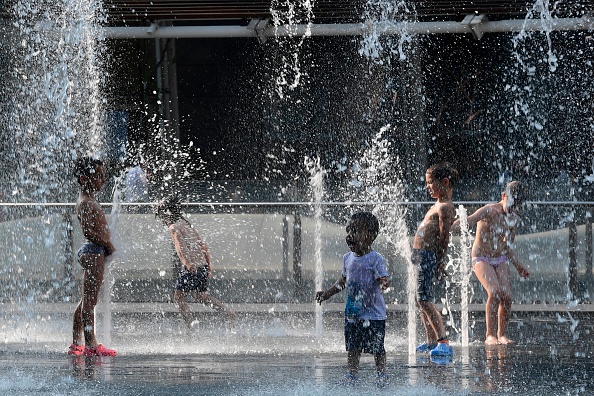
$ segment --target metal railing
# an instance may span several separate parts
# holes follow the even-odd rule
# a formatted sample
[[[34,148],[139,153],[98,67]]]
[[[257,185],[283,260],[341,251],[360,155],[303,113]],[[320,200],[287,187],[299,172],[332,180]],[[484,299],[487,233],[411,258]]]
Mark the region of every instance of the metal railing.
[[[313,205],[321,205],[325,210],[324,220],[330,224],[334,223],[337,228],[337,238],[343,239],[342,229],[345,219],[351,211],[365,208],[370,210],[375,207],[404,206],[408,207],[408,237],[414,234],[416,226],[432,202],[421,201],[411,202],[376,202],[355,201],[349,202],[191,202],[182,203],[186,212],[192,215],[212,215],[273,214],[279,216],[280,226],[276,226],[273,232],[278,234],[282,251],[282,261],[281,272],[283,277],[291,280],[294,298],[299,301],[311,293],[304,292],[310,276],[303,261],[305,256],[309,257],[310,253],[304,246],[304,229],[303,218],[313,217]],[[532,201],[527,203],[522,235],[564,230],[557,239],[566,237],[567,258],[561,260],[567,260],[567,287],[574,299],[581,299],[585,295],[584,282],[592,282],[593,270],[592,216],[594,208],[594,202],[577,202],[561,201],[539,202]],[[64,258],[62,276],[67,279],[71,279],[76,275],[73,273],[77,226],[73,223],[74,203],[0,203],[0,209],[8,209],[10,219],[16,227],[18,218],[31,218],[51,213],[61,215],[63,224],[59,226],[60,231],[51,233],[56,238],[66,238],[65,243],[61,243]],[[122,203],[122,213],[130,215],[151,213],[152,203]],[[455,206],[462,205],[468,208],[468,213],[489,202],[475,201],[456,201]],[[101,203],[108,209],[113,203]],[[20,234],[25,234],[32,230],[16,233],[18,238]],[[141,209],[137,211],[130,211],[131,208]],[[585,276],[580,284],[582,272]],[[578,239],[583,232],[583,240]],[[583,262],[579,259],[583,252]],[[155,219],[155,228],[159,224]]]

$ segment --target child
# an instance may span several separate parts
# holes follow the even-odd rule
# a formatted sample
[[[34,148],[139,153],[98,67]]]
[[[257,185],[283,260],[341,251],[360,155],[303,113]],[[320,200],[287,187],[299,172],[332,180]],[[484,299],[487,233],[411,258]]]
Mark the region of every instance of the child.
[[[418,273],[417,300],[420,307],[420,316],[426,332],[426,342],[421,344],[415,349],[419,352],[429,352],[431,357],[453,357],[453,351],[449,344],[441,314],[433,303],[434,293],[433,281],[436,275],[439,281],[446,274],[444,260],[446,255],[449,239],[449,232],[455,216],[455,210],[452,200],[453,189],[458,177],[458,172],[449,163],[442,163],[429,167],[425,176],[427,188],[431,197],[438,200],[428,211],[419,226],[414,238],[412,257],[412,264],[417,267]]]
[[[83,281],[82,290],[83,296],[74,313],[73,322],[73,341],[68,350],[68,355],[103,356],[115,356],[117,351],[105,347],[97,342],[95,335],[94,316],[94,309],[97,303],[99,291],[103,281],[105,262],[105,257],[115,252],[115,248],[110,239],[110,235],[103,210],[95,198],[94,194],[100,191],[105,182],[105,171],[102,161],[89,157],[81,157],[75,165],[75,175],[80,186],[80,191],[76,206],[76,213],[81,226],[83,235],[87,240],[77,252],[78,260],[83,269]]]
[[[181,315],[188,326],[191,330],[193,321],[192,314],[186,302],[187,294],[194,293],[196,301],[206,304],[219,311],[226,312],[228,316],[234,319],[236,315],[233,311],[227,310],[221,302],[207,293],[208,280],[212,273],[211,256],[207,245],[198,233],[186,219],[182,217],[180,204],[174,197],[170,197],[157,204],[155,214],[168,228],[172,236],[176,252],[182,265],[182,269],[177,278],[175,288],[174,299],[178,305]]]
[[[325,291],[318,291],[315,296],[316,300],[320,304],[346,287],[347,295],[344,330],[346,349],[349,353],[347,362],[349,372],[344,379],[349,382],[357,381],[357,377],[360,358],[362,352],[374,354],[378,380],[385,381],[386,356],[384,346],[386,311],[386,306],[382,292],[389,287],[388,275],[384,258],[371,247],[379,232],[379,223],[376,217],[370,212],[359,212],[353,214],[346,227],[346,242],[351,251],[343,256],[343,264],[342,275],[331,288]]]
[[[501,195],[501,199],[499,203],[485,205],[468,217],[468,228],[477,227],[476,234],[472,250],[472,261],[477,277],[486,291],[488,296],[486,304],[486,335],[485,344],[489,345],[500,344],[508,344],[512,342],[506,335],[512,301],[511,296],[509,261],[513,264],[521,277],[525,278],[529,276],[529,272],[520,264],[514,249],[514,242],[517,224],[519,220],[519,211],[525,201],[525,189],[519,181],[511,181]],[[452,225],[452,232],[458,232],[460,228],[459,219]]]

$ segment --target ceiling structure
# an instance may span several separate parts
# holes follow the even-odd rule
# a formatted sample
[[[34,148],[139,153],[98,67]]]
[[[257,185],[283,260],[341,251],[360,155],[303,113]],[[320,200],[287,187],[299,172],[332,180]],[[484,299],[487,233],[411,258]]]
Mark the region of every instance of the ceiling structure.
[[[103,0],[103,7],[107,15],[107,21],[104,27],[104,37],[116,39],[141,38],[199,38],[254,37],[263,42],[271,37],[309,35],[314,36],[331,35],[364,35],[372,29],[368,19],[387,8],[377,0],[308,0],[312,10],[306,10],[302,0]],[[505,32],[525,30],[594,30],[594,0],[418,0],[386,0],[385,4],[392,7],[390,20],[373,23],[373,29],[380,34],[398,34],[404,31],[411,34],[470,33],[479,40],[486,32]],[[0,17],[10,18],[11,5],[18,0],[0,0]],[[280,26],[273,26],[273,9],[282,16]],[[298,12],[288,25],[288,5]],[[546,5],[550,10],[541,10]]]
[[[225,0],[104,0],[104,7],[107,11],[110,25],[146,24],[155,21],[205,21],[265,19],[271,18],[271,1]],[[529,10],[535,5],[536,0],[408,0],[401,2],[400,10],[404,13],[414,16],[420,21],[441,21],[460,20],[469,14],[487,14],[490,20],[515,19],[524,19]],[[362,16],[367,4],[367,0],[312,0],[314,18],[314,23],[362,22]],[[555,17],[571,18],[582,17],[584,14],[594,12],[594,3],[590,0],[563,0],[551,2]],[[299,6],[299,1],[278,0],[274,2],[275,9],[285,12],[288,3]],[[403,9],[405,5],[409,12]]]

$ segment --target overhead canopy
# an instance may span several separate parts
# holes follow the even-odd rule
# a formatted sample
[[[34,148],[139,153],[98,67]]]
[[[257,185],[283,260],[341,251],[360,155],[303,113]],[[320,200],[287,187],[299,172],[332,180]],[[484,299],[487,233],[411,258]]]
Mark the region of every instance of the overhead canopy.
[[[208,21],[242,19],[246,20],[271,18],[271,9],[272,1],[224,0],[104,0],[104,6],[108,14],[109,24],[118,26],[134,24],[149,24],[154,21],[182,21],[197,20]],[[487,14],[490,20],[523,19],[535,4],[535,0],[408,0],[401,3],[406,5],[407,12],[401,4],[399,12],[415,17],[419,21],[443,21],[460,20],[465,16],[471,14]],[[360,22],[368,0],[314,0],[313,5],[314,23]],[[590,0],[559,0],[551,3],[553,17],[562,18],[575,18],[594,12],[594,2]],[[299,6],[299,0],[279,1],[274,2],[275,10],[286,11],[287,3]],[[385,0],[391,2],[392,7],[398,4],[395,0]]]
[[[234,0],[104,0],[103,6],[108,18],[103,30],[105,38],[177,38],[256,37],[262,41],[272,37],[300,35],[322,36],[357,35],[366,34],[373,25],[374,32],[382,34],[397,34],[405,31],[412,34],[471,33],[479,40],[486,32],[504,32],[526,30],[594,30],[594,0],[563,0],[538,2],[534,0],[401,0],[370,1],[366,0],[273,0],[262,1]],[[18,0],[0,0],[0,17],[11,18],[11,4]],[[276,27],[271,23],[273,12],[281,15],[280,27]],[[296,13],[292,18],[287,17],[289,4]],[[313,4],[310,14],[303,3]],[[550,10],[539,10],[543,5],[548,5]],[[376,19],[372,25],[367,22]]]

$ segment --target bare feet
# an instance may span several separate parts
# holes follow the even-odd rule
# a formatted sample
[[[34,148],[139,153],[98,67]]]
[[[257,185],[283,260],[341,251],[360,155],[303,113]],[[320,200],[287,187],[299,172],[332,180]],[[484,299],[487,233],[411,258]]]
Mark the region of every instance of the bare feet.
[[[498,339],[494,336],[487,336],[485,342],[486,345],[496,345],[500,343]]]
[[[505,345],[514,343],[513,342],[513,341],[509,339],[505,336],[501,336],[503,337],[499,337],[498,341],[500,342],[498,343]]]

